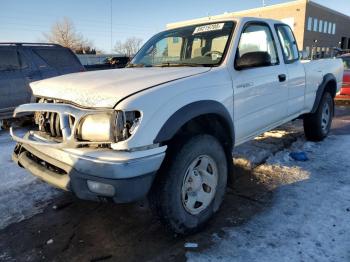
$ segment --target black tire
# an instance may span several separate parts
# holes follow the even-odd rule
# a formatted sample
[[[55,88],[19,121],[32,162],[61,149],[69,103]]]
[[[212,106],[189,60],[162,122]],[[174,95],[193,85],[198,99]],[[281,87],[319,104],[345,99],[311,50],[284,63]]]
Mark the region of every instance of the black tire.
[[[303,120],[304,127],[304,131],[306,139],[310,141],[322,141],[329,134],[331,126],[334,113],[334,100],[329,92],[325,92],[323,96],[315,113],[311,113],[306,115]],[[328,109],[329,118],[327,124],[323,124],[325,123],[323,115],[323,112],[325,109],[326,106]]]
[[[194,233],[203,227],[208,220],[217,212],[223,200],[226,188],[227,180],[227,162],[225,153],[223,147],[215,137],[208,135],[196,135],[185,142],[174,150],[170,151],[166,161],[162,166],[153,187],[149,198],[151,207],[166,228],[176,233],[183,235]],[[199,158],[205,155],[210,157],[215,163],[218,176],[217,179],[216,191],[212,193],[213,198],[206,208],[199,213],[194,215],[186,210],[182,195],[186,173],[191,164]],[[200,187],[205,187],[202,183]]]

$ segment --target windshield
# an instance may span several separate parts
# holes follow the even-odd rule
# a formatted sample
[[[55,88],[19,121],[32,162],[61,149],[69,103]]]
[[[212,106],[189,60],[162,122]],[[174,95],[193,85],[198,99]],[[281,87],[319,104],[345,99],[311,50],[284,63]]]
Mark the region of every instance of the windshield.
[[[344,66],[345,71],[346,70],[349,70],[350,68],[350,57],[345,57],[347,58],[343,57],[342,58]]]
[[[141,67],[146,66],[146,67],[159,66],[163,67],[174,66],[214,66],[219,65],[224,58],[233,29],[234,24],[231,20],[230,22],[214,23],[202,25],[197,25],[180,28],[159,33],[150,39],[141,49],[134,58],[129,66],[133,67],[137,66]]]

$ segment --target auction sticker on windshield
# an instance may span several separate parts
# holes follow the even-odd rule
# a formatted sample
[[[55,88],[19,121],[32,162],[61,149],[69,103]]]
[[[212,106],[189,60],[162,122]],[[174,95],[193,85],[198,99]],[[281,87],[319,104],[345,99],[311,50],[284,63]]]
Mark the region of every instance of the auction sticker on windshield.
[[[217,24],[212,24],[201,26],[196,27],[193,33],[194,34],[192,35],[197,34],[205,32],[215,31],[222,30],[224,26],[224,23],[215,23]]]

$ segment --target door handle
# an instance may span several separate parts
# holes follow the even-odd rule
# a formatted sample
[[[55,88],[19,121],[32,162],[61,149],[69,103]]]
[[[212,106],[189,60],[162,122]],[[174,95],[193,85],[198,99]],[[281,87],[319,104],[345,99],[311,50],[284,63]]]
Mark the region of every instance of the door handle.
[[[286,74],[281,74],[279,75],[278,76],[279,82],[283,82],[286,81],[287,77]]]

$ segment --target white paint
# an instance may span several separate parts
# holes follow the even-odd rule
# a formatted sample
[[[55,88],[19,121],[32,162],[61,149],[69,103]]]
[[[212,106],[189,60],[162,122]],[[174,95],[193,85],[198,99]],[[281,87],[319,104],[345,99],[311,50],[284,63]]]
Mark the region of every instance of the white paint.
[[[60,99],[73,102],[82,106],[89,107],[100,107],[113,108],[118,101],[129,95],[149,87],[161,84],[165,82],[209,71],[209,68],[186,68],[134,68],[116,69],[86,72],[69,74],[35,82],[30,85],[34,95],[39,96]]]

